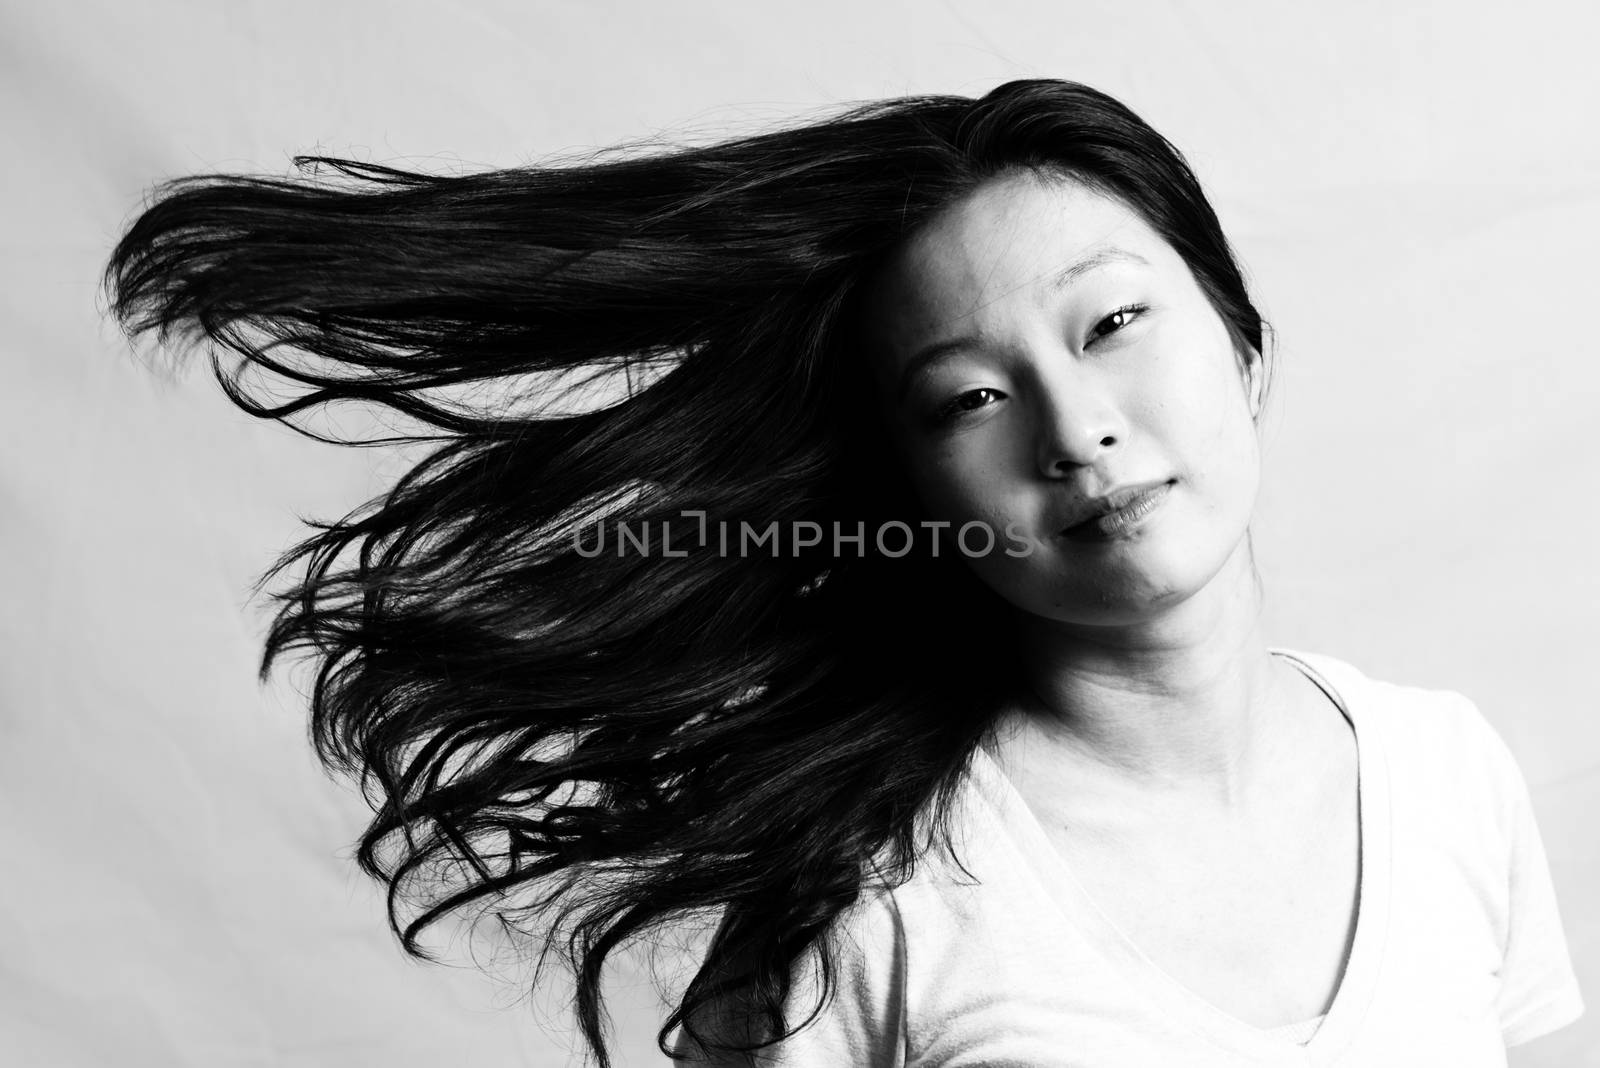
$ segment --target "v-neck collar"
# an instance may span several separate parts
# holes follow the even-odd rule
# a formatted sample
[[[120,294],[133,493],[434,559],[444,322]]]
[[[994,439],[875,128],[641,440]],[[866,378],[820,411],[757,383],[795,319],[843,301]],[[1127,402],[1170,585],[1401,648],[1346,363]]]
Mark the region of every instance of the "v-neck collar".
[[[1185,1023],[1214,1045],[1239,1057],[1281,1062],[1301,1052],[1300,1064],[1331,1066],[1356,1036],[1375,991],[1389,924],[1390,859],[1388,770],[1378,726],[1367,705],[1366,678],[1348,664],[1327,656],[1271,646],[1268,651],[1289,661],[1318,685],[1341,710],[1356,734],[1360,857],[1356,927],[1347,960],[1332,1003],[1313,1037],[1304,1046],[1238,1019],[1201,997],[1153,962],[1104,914],[1052,844],[1030,808],[1000,766],[979,746],[971,763],[976,777],[988,785],[987,798],[1004,813],[1003,826],[1040,877],[1067,919],[1106,960],[1117,966],[1162,1014]]]

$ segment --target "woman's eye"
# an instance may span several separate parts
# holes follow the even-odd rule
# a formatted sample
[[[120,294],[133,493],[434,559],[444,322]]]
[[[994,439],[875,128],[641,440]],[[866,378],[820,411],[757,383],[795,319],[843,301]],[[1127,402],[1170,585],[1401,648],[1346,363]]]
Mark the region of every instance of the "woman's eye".
[[[999,398],[1002,394],[997,390],[986,388],[978,388],[961,393],[942,406],[936,414],[937,421],[942,423],[957,419],[966,413],[979,409]]]
[[[1146,306],[1133,304],[1118,308],[1095,325],[1091,331],[1091,342],[1108,336],[1127,326],[1147,310]]]

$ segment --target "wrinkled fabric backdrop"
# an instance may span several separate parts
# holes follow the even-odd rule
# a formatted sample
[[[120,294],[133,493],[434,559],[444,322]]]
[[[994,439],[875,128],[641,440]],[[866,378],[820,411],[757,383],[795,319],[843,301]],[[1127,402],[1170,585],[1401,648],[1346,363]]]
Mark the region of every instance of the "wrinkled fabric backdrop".
[[[1073,77],[1120,96],[1185,150],[1212,196],[1281,342],[1256,537],[1273,643],[1342,656],[1376,678],[1467,693],[1506,737],[1530,780],[1579,974],[1592,1007],[1600,998],[1600,728],[1596,721],[1596,308],[1600,214],[1596,21],[1591,4],[1063,2],[560,3],[556,0],[7,2],[0,9],[4,200],[0,415],[0,858],[0,1061],[19,1066],[537,1066],[575,1063],[563,992],[518,1003],[514,966],[493,945],[441,944],[448,967],[403,958],[383,924],[380,897],[347,859],[366,810],[354,790],[320,774],[305,743],[303,670],[254,679],[267,608],[247,588],[309,518],[337,519],[399,474],[397,453],[326,446],[232,409],[199,361],[181,378],[148,372],[103,315],[96,272],[154,181],[203,170],[288,173],[290,155],[311,151],[446,172],[506,165],[660,133],[712,137],[863,98],[931,91],[979,94],[1012,77]],[[659,1007],[642,957],[621,964],[610,986],[622,1065],[652,1065]],[[1600,1011],[1520,1063],[1600,1065]],[[471,967],[474,952],[506,977],[496,982]]]

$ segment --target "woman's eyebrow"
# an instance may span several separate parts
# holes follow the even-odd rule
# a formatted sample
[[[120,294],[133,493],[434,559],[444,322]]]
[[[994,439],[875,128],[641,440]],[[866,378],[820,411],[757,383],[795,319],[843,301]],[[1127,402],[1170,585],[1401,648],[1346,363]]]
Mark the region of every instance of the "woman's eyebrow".
[[[1150,266],[1149,261],[1137,253],[1115,246],[1103,246],[1089,252],[1070,263],[1050,278],[1050,287],[1057,291],[1069,287],[1089,272],[1114,263],[1128,263]],[[922,347],[910,358],[902,370],[895,392],[897,403],[902,401],[916,375],[937,360],[961,350],[977,346],[980,340],[975,337],[963,335]]]
[[[1149,261],[1135,252],[1115,246],[1104,246],[1090,252],[1069,264],[1055,275],[1051,280],[1052,288],[1059,289],[1070,286],[1086,273],[1109,264],[1121,262],[1149,266]]]

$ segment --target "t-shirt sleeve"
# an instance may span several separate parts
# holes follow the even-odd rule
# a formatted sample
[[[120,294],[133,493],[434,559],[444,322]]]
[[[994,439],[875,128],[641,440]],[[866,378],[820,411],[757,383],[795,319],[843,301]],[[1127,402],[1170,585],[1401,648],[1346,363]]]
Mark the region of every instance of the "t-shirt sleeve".
[[[1500,795],[1501,818],[1509,850],[1507,909],[1497,1009],[1505,1045],[1515,1046],[1565,1026],[1582,1015],[1584,1008],[1560,920],[1553,881],[1524,776],[1508,747],[1493,728],[1481,716]]]
[[[811,1022],[782,1041],[750,1053],[709,1051],[679,1036],[674,1058],[679,1063],[715,1068],[902,1068],[905,1062],[904,1020],[905,950],[901,923],[890,892],[882,891],[864,897],[840,915],[829,935],[835,953],[834,995]],[[816,1007],[821,975],[815,952],[804,955],[784,1009],[790,1028],[805,1020]],[[720,1036],[734,1032],[714,1025],[700,1028]]]

